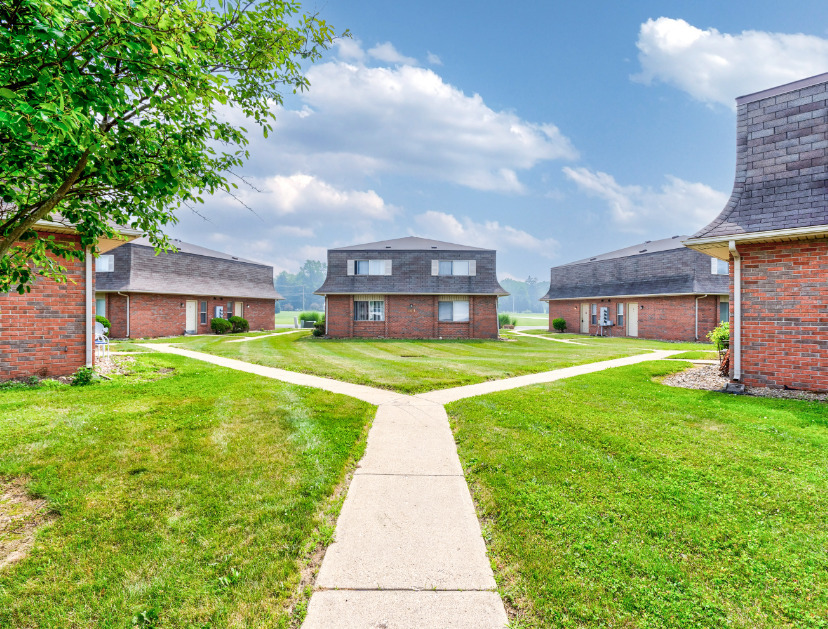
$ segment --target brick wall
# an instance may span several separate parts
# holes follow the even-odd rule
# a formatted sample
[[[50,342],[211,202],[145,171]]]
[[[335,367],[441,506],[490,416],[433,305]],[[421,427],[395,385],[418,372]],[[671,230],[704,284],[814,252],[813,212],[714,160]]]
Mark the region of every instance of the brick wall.
[[[745,245],[738,246],[742,261],[742,382],[746,385],[784,387],[820,391],[828,390],[828,239],[823,240]]]
[[[392,338],[498,338],[496,296],[470,296],[470,321],[461,323],[447,322],[437,322],[438,297],[433,295],[389,295],[385,297],[385,322],[353,321],[353,297],[349,295],[330,295],[327,299],[327,334],[333,337]]]
[[[244,305],[244,317],[248,320],[251,330],[269,330],[275,327],[275,300],[264,299],[260,300],[248,299],[221,298],[187,295],[168,295],[131,293],[129,307],[130,311],[129,326],[130,338],[150,338],[168,336],[178,336],[184,334],[186,323],[186,301],[194,299],[197,303],[197,314],[196,321],[198,334],[212,334],[209,324],[214,315],[215,305],[223,305],[226,312],[229,301],[242,301]],[[107,293],[107,314],[112,326],[110,334],[112,338],[127,338],[126,297],[112,293]],[[200,310],[202,300],[208,303],[206,323],[201,323]]]
[[[691,295],[686,296],[627,298],[623,299],[575,300],[549,301],[549,330],[553,331],[552,320],[561,316],[567,323],[567,332],[580,333],[580,304],[585,303],[590,304],[590,319],[589,334],[598,334],[599,326],[591,324],[591,305],[596,304],[599,319],[601,307],[610,307],[610,321],[617,323],[617,303],[625,303],[625,321],[623,327],[613,326],[604,331],[607,336],[626,336],[629,304],[636,303],[638,307],[638,338],[677,341],[695,341],[695,297]],[[706,341],[706,334],[718,324],[719,297],[709,296],[699,300],[698,332],[700,341]]]
[[[18,377],[38,376],[42,377],[68,375],[86,364],[86,352],[85,261],[60,261],[66,268],[67,283],[59,283],[41,278],[36,281],[30,293],[20,295],[15,292],[0,296],[0,380]],[[69,241],[79,243],[79,237],[69,235],[43,234],[59,241]]]

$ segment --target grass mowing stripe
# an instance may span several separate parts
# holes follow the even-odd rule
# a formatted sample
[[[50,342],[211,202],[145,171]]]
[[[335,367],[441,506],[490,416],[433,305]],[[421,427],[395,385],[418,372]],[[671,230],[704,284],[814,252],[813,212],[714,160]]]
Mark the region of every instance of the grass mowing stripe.
[[[458,402],[448,407],[461,458],[484,520],[484,528],[500,586],[522,614],[518,626],[535,627],[823,627],[828,606],[828,415],[822,403],[743,397],[665,387],[650,380],[683,367],[668,363],[648,363]]]
[[[158,614],[160,626],[290,626],[290,605],[299,581],[300,558],[320,535],[318,516],[345,472],[361,454],[373,407],[350,398],[298,387],[173,356],[155,354],[138,357],[133,375],[89,387],[2,391],[0,399],[0,477],[29,475],[31,490],[47,499],[59,517],[40,533],[29,557],[0,573],[0,626],[130,626],[135,613]]]
[[[238,358],[250,362],[412,394],[562,368],[575,365],[639,354],[659,343],[634,339],[611,339],[580,345],[553,343],[540,338],[518,337],[508,340],[427,340],[317,339],[305,332],[243,343],[228,343],[228,337],[209,336],[194,338],[171,339],[187,348],[230,358]],[[684,344],[694,348],[710,346],[694,344]]]

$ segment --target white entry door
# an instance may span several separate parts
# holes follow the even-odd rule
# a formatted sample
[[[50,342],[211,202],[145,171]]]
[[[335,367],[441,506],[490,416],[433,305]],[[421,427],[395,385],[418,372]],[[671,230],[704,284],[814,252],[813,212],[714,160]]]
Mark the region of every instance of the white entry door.
[[[580,332],[584,334],[589,334],[589,318],[590,312],[588,303],[583,303],[580,307]]]
[[[237,300],[234,304],[234,315],[240,317],[244,317],[244,309],[243,302]]]
[[[634,337],[638,337],[638,304],[634,302],[627,305],[627,336]]]
[[[185,333],[193,334],[197,332],[197,301],[193,300],[186,300],[186,310]]]

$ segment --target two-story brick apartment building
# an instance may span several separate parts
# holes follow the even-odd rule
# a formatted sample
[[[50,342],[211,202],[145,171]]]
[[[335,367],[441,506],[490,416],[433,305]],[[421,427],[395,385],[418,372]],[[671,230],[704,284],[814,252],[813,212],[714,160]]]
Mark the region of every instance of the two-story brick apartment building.
[[[496,251],[415,237],[395,239],[328,250],[328,274],[323,286],[315,293],[326,297],[326,333],[331,337],[481,339],[498,337],[497,298],[508,294],[496,280]]]
[[[31,291],[22,295],[15,292],[0,295],[0,381],[11,378],[64,376],[71,374],[81,367],[94,365],[94,325],[95,321],[94,280],[94,258],[91,248],[86,253],[85,260],[57,260],[65,269],[65,283],[38,277],[31,287]],[[81,238],[74,227],[58,215],[49,220],[40,220],[34,230],[42,237],[52,237],[65,243],[74,243],[77,249],[82,248]],[[102,239],[97,242],[96,252],[104,253],[122,244],[124,240]],[[138,237],[141,232],[128,228],[118,227],[120,238],[127,240]]]
[[[96,300],[98,313],[107,317],[112,325],[110,335],[114,338],[143,338],[189,334],[210,334],[210,319],[238,315],[248,320],[251,330],[273,329],[275,324],[275,302],[282,297],[273,289],[273,267],[177,240],[172,241],[178,251],[157,254],[148,239],[140,238],[98,258],[96,269]]]
[[[569,332],[683,341],[704,340],[706,334],[722,320],[728,320],[728,275],[727,264],[701,253],[686,249],[681,242],[686,236],[675,236],[670,238],[646,242],[552,268],[549,292],[540,301],[548,301],[550,329],[555,318],[564,318]],[[610,324],[601,327],[602,321]]]
[[[747,385],[783,387],[821,391],[828,390],[828,73],[737,98],[737,167],[732,197],[718,217],[684,243],[689,247],[730,262],[732,315],[731,336],[731,378]]]

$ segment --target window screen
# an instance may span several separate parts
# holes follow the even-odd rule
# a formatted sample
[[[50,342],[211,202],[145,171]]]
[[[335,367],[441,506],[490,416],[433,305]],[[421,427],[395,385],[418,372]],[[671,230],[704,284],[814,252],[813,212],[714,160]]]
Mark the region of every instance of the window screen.
[[[452,261],[439,261],[439,275],[452,275]]]
[[[114,272],[114,255],[100,255],[95,261],[95,268],[96,272]]]
[[[354,301],[354,321],[384,321],[384,301]]]
[[[469,301],[440,301],[438,304],[438,320],[446,322],[469,322]]]
[[[101,316],[106,317],[106,298],[96,298],[96,314]]]
[[[591,308],[591,324],[595,325],[596,323],[597,325],[597,305],[592,303]]]
[[[720,322],[729,322],[729,299],[724,301],[720,301],[719,307],[720,313],[719,311],[719,316]]]
[[[617,319],[616,323],[619,327],[624,325],[624,303],[617,303]]]
[[[200,324],[207,324],[207,309],[208,305],[206,301],[200,301]]]
[[[452,261],[452,274],[458,276],[469,276],[469,261]]]
[[[369,263],[369,269],[368,273],[371,275],[383,275],[385,272],[385,260],[370,260]]]
[[[715,258],[711,258],[711,273],[718,275],[729,275],[729,265],[727,261]]]
[[[365,275],[369,274],[369,261],[365,260],[355,260],[355,274],[360,275]]]

